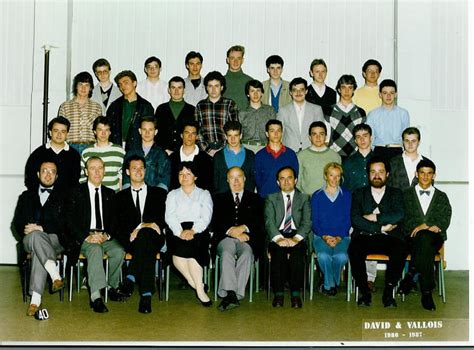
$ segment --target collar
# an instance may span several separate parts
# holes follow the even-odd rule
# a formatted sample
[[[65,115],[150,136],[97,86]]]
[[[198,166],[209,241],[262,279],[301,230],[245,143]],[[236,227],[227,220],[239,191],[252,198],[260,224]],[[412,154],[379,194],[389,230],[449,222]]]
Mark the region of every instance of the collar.
[[[101,186],[97,187],[89,181],[87,181],[88,186],[89,190],[90,193],[94,193],[96,188],[102,189],[101,188]]]
[[[425,191],[429,191],[431,195],[432,194],[434,193],[435,189],[433,185],[431,185],[427,188],[426,189],[420,188],[422,187],[418,184],[416,185],[415,186],[415,190],[418,195],[420,190]]]
[[[199,148],[196,144],[194,150],[194,151],[188,155],[184,154],[183,149],[184,146],[181,146],[180,149],[180,159],[188,159],[195,156],[199,153]]]
[[[50,149],[51,148],[52,150],[56,152],[56,149],[51,146],[51,141],[48,141],[45,145],[46,149]],[[66,142],[65,141],[65,146],[56,153],[59,153],[59,151],[66,150],[64,151],[69,151],[69,147],[70,148],[68,143]]]
[[[277,152],[273,151],[270,147],[269,144],[267,144],[266,149],[267,152],[271,154],[274,158],[278,158],[280,155],[286,151],[286,147],[282,144],[282,145],[279,151]]]

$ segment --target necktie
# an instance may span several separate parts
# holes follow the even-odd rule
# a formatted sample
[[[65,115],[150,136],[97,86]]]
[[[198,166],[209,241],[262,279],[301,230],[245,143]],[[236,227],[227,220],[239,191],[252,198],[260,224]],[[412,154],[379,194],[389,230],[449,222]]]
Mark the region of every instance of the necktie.
[[[138,190],[134,190],[136,189],[132,190],[136,192],[136,207],[138,215],[140,219],[141,222],[141,217],[142,217],[141,213],[139,197],[139,193],[142,189],[141,188]]]
[[[102,228],[102,223],[100,206],[99,193],[99,188],[95,188],[95,210],[96,224],[96,228],[97,230],[101,230]]]
[[[287,233],[287,232],[291,231],[292,216],[291,211],[291,207],[292,203],[291,202],[291,198],[289,194],[287,196],[287,202],[285,216],[285,220],[284,225],[283,232]]]
[[[420,195],[426,194],[428,196],[430,195],[430,191],[428,190],[419,190]]]
[[[47,192],[50,193],[52,192],[52,188],[40,188],[41,193]]]
[[[240,205],[240,201],[238,193],[235,193],[235,206],[236,208]]]

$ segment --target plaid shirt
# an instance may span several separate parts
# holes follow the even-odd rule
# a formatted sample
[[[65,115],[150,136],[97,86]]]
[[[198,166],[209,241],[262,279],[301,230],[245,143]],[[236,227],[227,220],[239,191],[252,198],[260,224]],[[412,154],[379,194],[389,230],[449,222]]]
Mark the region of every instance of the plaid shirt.
[[[204,151],[211,143],[217,143],[220,147],[213,147],[216,149],[222,148],[225,140],[225,135],[223,127],[226,122],[230,120],[234,120],[238,121],[238,110],[234,101],[225,97],[221,97],[217,102],[213,103],[207,98],[198,102],[195,111],[195,120],[199,123],[200,129],[198,137],[201,147]]]
[[[70,130],[68,134],[67,141],[70,143],[80,143],[84,142],[91,143],[95,143],[95,138],[92,129],[93,123],[96,118],[102,114],[102,107],[96,102],[89,99],[87,103],[80,105],[75,98],[61,104],[58,112],[58,116],[63,116],[69,120],[71,124]]]
[[[333,109],[329,119],[331,130],[331,136],[329,146],[342,157],[347,157],[353,154],[356,150],[356,146],[353,133],[352,132],[354,126],[366,122],[367,118],[364,110],[354,105],[352,109],[347,113],[341,110],[337,104],[333,106]]]

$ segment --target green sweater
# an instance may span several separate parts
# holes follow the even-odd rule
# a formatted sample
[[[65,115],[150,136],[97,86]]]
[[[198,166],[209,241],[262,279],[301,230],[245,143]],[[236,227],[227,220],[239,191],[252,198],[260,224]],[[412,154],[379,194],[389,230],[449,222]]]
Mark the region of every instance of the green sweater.
[[[227,71],[225,76],[226,82],[226,88],[224,94],[224,96],[231,99],[235,101],[239,110],[243,110],[247,107],[248,103],[247,97],[245,93],[245,86],[247,82],[253,79],[253,78],[247,75],[241,70],[236,72]]]
[[[323,151],[317,152],[309,147],[297,153],[297,156],[299,164],[299,176],[297,184],[297,188],[304,193],[311,196],[314,192],[322,187],[325,183],[323,172],[326,165],[331,162],[336,162],[341,164],[341,159],[340,155],[329,148]]]

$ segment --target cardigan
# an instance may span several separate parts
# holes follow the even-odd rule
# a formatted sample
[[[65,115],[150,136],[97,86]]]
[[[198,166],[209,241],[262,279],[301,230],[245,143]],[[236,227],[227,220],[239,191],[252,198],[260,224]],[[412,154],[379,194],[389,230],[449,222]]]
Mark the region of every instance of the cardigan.
[[[225,158],[224,149],[222,149],[215,154],[213,159],[214,163],[214,187],[215,193],[225,192],[229,189],[229,185],[227,181],[227,172],[229,168],[227,165]],[[241,167],[244,172],[245,178],[245,190],[252,192],[254,192],[255,188],[254,166],[255,162],[255,156],[254,152],[242,146],[241,146],[245,151],[245,158],[243,163]]]

